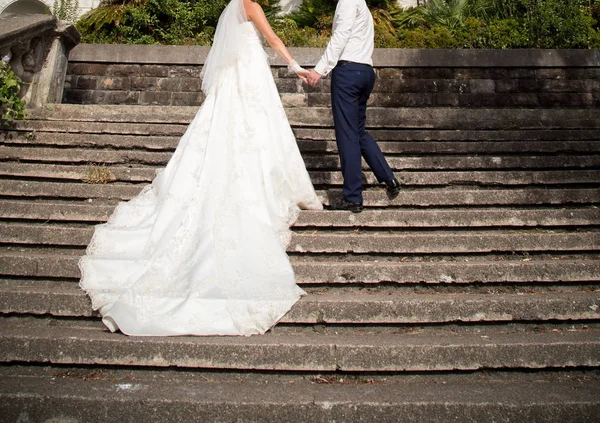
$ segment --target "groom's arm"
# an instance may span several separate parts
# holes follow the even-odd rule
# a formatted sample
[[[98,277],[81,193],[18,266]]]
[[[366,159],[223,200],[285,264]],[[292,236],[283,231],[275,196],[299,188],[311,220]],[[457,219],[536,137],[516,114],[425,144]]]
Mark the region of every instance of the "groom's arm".
[[[335,28],[329,43],[324,54],[313,70],[322,75],[327,75],[336,65],[350,38],[357,14],[358,6],[358,0],[339,0],[334,17]]]

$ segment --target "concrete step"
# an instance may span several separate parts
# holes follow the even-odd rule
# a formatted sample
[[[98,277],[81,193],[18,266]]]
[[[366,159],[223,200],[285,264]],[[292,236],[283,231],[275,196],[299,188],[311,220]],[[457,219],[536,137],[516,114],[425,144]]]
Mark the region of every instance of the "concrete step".
[[[600,189],[569,187],[564,189],[556,188],[536,187],[512,189],[473,189],[456,187],[451,189],[406,189],[401,191],[399,197],[392,201],[388,200],[383,189],[369,189],[364,192],[364,204],[368,207],[394,207],[467,206],[532,205],[555,204],[565,205],[570,204],[597,204],[600,197]],[[92,200],[96,199],[129,200],[143,189],[143,184],[110,184],[104,185],[80,183],[67,183],[28,181],[4,179],[0,181],[0,197],[6,197],[49,199],[73,199]],[[323,203],[329,206],[331,198],[335,199],[341,197],[341,190],[316,191]]]
[[[337,259],[300,256],[292,256],[292,263],[299,283],[315,285],[356,284],[375,284],[383,282],[406,284],[418,283],[459,285],[476,283],[525,284],[533,283],[544,284],[561,282],[567,283],[600,281],[600,263],[596,254],[574,256],[524,256],[504,255],[482,256],[437,256],[433,257],[413,256],[350,256]],[[32,258],[24,261],[18,265],[42,270],[44,261],[36,261]],[[51,268],[52,264],[48,263],[47,268]]]
[[[362,254],[377,253],[400,254],[437,254],[482,253],[522,251],[534,252],[539,251],[591,251],[600,250],[600,231],[560,232],[536,230],[508,231],[495,230],[485,231],[463,232],[440,231],[419,233],[349,232],[312,234],[308,233],[294,233],[288,251],[299,253],[349,253]],[[22,238],[27,238],[29,233],[32,237],[23,242],[37,243],[42,238],[49,237],[69,243],[77,236],[75,232],[66,231],[59,235],[43,229],[11,228],[7,230],[6,226],[0,225],[0,239],[9,239],[16,243],[18,237],[10,234],[21,233]]]
[[[591,155],[553,156],[475,156],[436,156],[406,157],[388,156],[387,160],[391,168],[396,171],[411,170],[483,170],[506,169],[579,169],[600,167],[600,156]],[[313,170],[327,169],[336,170],[340,169],[340,162],[338,157],[333,155],[327,156],[322,155],[316,156],[305,156],[304,161],[308,169]],[[367,164],[363,161],[363,170],[369,170]],[[600,170],[595,170],[598,177],[600,180]],[[0,146],[0,155],[3,152]]]
[[[600,123],[594,110],[590,109],[488,109],[458,108],[389,108],[371,107],[366,126],[375,128],[462,129],[476,130],[491,129],[537,129],[541,127],[548,129],[556,128],[565,129],[600,129]],[[190,122],[198,111],[198,107],[98,105],[77,105],[57,104],[48,109],[32,111],[28,118],[32,120],[49,120],[95,122],[147,123],[186,124]],[[323,107],[303,107],[301,108],[288,108],[286,112],[291,126],[331,127],[333,123],[331,109]]]
[[[143,186],[126,184],[116,185],[109,185],[78,183],[64,184],[66,183],[44,182],[40,182],[16,180],[6,180],[0,180],[0,196],[23,198],[27,197],[42,198],[82,199],[86,200],[101,199],[129,200],[142,190]]]
[[[504,208],[502,209],[461,209],[457,210],[439,209],[430,209],[408,210],[404,209],[382,210],[367,210],[359,214],[355,214],[347,212],[326,212],[302,211],[294,228],[310,227],[318,229],[323,228],[367,227],[378,228],[431,228],[454,227],[491,227],[556,226],[572,226],[600,225],[600,209],[596,208],[574,209],[530,209]]]
[[[572,169],[555,171],[545,170],[526,171],[518,170],[492,171],[438,171],[428,172],[396,171],[396,177],[402,185],[431,186],[439,186],[455,184],[460,185],[500,186],[523,185],[560,185],[567,184],[572,185],[597,184],[600,179],[600,170],[584,170]],[[334,187],[343,185],[343,178],[341,172],[335,171],[309,171],[313,184],[320,186],[329,186]],[[367,187],[380,185],[372,172],[363,172],[362,177],[363,182]]]
[[[566,168],[579,169],[600,167],[600,155],[547,156],[508,156],[436,156],[406,157],[388,156],[387,160],[392,170],[445,170],[454,169],[458,170],[505,169],[553,169]],[[72,164],[105,164],[109,165],[122,164],[165,166],[171,157],[171,152],[140,150],[118,150],[30,147],[5,146],[0,146],[0,160],[5,161],[14,160],[39,163]],[[305,155],[304,160],[308,170],[340,170],[340,161],[338,155],[325,156],[321,155]],[[600,170],[596,170],[597,180],[600,180]],[[367,165],[363,161],[363,169],[368,170]]]
[[[385,129],[371,128],[370,132],[378,141],[475,141],[479,142],[490,141],[525,141],[525,144],[535,141],[600,141],[600,130],[575,128],[571,129],[535,127],[537,128],[519,130],[503,128],[499,130],[480,130],[469,128],[457,129],[434,129],[430,128],[416,129],[397,128],[391,130]],[[15,121],[8,132],[9,136],[19,133],[30,142],[34,142],[38,136],[54,133],[58,135],[69,134],[77,135],[84,134],[99,134],[103,136],[125,135],[143,136],[157,138],[172,137],[177,140],[181,137],[187,128],[187,124],[161,123],[123,123],[101,122],[84,122],[65,120],[27,120]],[[299,140],[335,141],[335,134],[332,128],[316,128],[294,126],[293,130]],[[82,140],[84,146],[88,141]]]
[[[568,137],[576,134],[567,133],[564,140],[541,141],[525,139],[528,135],[524,134],[522,139],[510,140],[512,135],[503,131],[488,131],[478,135],[479,139],[475,141],[453,140],[432,141],[427,139],[429,131],[421,133],[420,139],[414,140],[396,139],[398,132],[405,137],[404,131],[372,130],[371,135],[378,140],[381,150],[387,154],[479,154],[570,153],[600,153],[600,131],[594,135],[595,140],[583,141],[579,139],[568,141]],[[87,134],[84,138],[80,134],[53,132],[25,132],[9,131],[4,139],[0,141],[3,145],[18,146],[36,146],[82,148],[141,149],[156,151],[174,151],[181,137],[169,136],[141,136],[110,134]],[[299,129],[295,130],[300,150],[306,153],[337,153],[334,131],[330,130]],[[448,134],[438,136],[437,138],[451,138],[450,134],[458,133],[463,135],[466,131],[453,131]],[[417,138],[419,134],[414,134],[413,138]],[[509,140],[502,140],[502,135]],[[491,139],[486,141],[484,135]],[[528,138],[534,138],[531,133]],[[545,133],[538,136],[544,137]]]
[[[476,231],[429,231],[420,233],[408,232],[367,232],[344,231],[331,233],[326,231],[318,233],[314,231],[294,233],[287,251],[297,253],[345,253],[365,254],[374,253],[403,254],[451,254],[526,251],[600,251],[600,231],[591,230],[574,232],[547,230],[480,230]],[[56,224],[46,224],[0,223],[0,242],[8,244],[43,245],[83,247],[88,244],[93,233],[93,226],[68,226]]]
[[[310,327],[277,327],[267,335],[247,337],[128,337],[118,333],[107,333],[99,321],[76,321],[19,317],[0,319],[0,362],[43,363],[70,365],[123,365],[250,370],[390,372],[407,371],[437,371],[495,369],[538,369],[600,366],[600,329],[596,324],[576,325],[527,325],[505,324],[497,326],[459,326],[450,331],[428,326],[413,328],[363,328],[326,327],[319,332]]]
[[[517,130],[504,128],[500,130],[479,130],[471,128],[466,128],[458,130],[450,129],[388,129],[372,128],[369,132],[377,141],[392,142],[410,142],[418,141],[422,144],[438,141],[459,142],[473,141],[472,146],[487,142],[497,141],[503,144],[510,140],[523,146],[536,141],[550,141],[554,142],[573,141],[589,141],[596,142],[600,140],[600,131],[596,129],[547,129],[539,126],[538,128]],[[315,128],[293,127],[294,132],[297,138],[301,140],[328,141],[335,141],[335,130],[330,128]]]
[[[413,210],[409,209],[375,210],[368,209],[360,214],[333,211],[321,212],[302,210],[294,227],[298,228],[311,227],[323,228],[352,227],[453,227],[564,226],[600,225],[600,209],[591,207],[583,208],[555,208],[533,209],[505,208],[483,209],[423,209]],[[106,221],[114,209],[114,205],[60,202],[20,201],[0,200],[0,219],[35,220],[48,221],[99,222]]]
[[[19,160],[52,163],[95,164],[136,164],[159,165],[165,165],[172,156],[171,152],[155,152],[139,150],[109,150],[87,149],[62,149],[48,148],[14,147],[0,146],[0,160]]]
[[[372,284],[383,282],[391,282],[399,284],[423,283],[436,284],[506,283],[583,283],[600,281],[600,255],[588,254],[575,257],[565,256],[486,256],[444,257],[430,258],[418,256],[414,257],[352,256],[345,258],[332,258],[297,256],[292,255],[291,260],[298,283],[316,285],[338,285],[359,283]],[[6,276],[26,276],[30,278],[62,278],[79,279],[80,273],[77,264],[80,256],[84,254],[83,248],[74,249],[31,248],[24,247],[0,247],[0,274]]]
[[[538,289],[536,293],[502,294],[472,294],[468,293],[446,294],[411,294],[391,289],[372,291],[361,289],[336,289],[323,291],[309,291],[280,322],[282,323],[305,324],[399,324],[416,323],[420,324],[458,322],[542,321],[553,320],[591,320],[600,318],[600,293],[588,292],[553,292]],[[12,280],[2,280],[0,284],[0,314],[47,315],[66,317],[85,317],[98,316],[91,308],[91,303],[85,293],[74,283]]]
[[[13,123],[13,129],[27,133],[26,135],[44,132],[85,134],[121,134],[145,136],[168,136],[181,137],[187,128],[188,124],[184,123],[179,124],[171,123],[154,124],[150,123],[113,123],[89,121],[90,122],[63,120],[64,121],[34,120],[27,119]]]
[[[0,200],[0,219],[7,219],[30,220],[56,221],[104,222],[106,222],[113,211],[116,204],[103,204],[100,202],[94,202],[90,203],[86,202],[44,201],[40,201]]]
[[[419,155],[464,154],[474,155],[479,154],[534,154],[538,153],[553,154],[572,154],[576,153],[591,154],[596,154],[600,152],[600,142],[596,141],[475,141],[386,141],[377,141],[383,153],[387,155],[394,154]],[[336,141],[311,140],[297,139],[301,153],[327,153],[334,154],[338,153]],[[372,135],[379,136],[375,131],[371,131]]]
[[[395,173],[398,179],[404,186],[438,186],[464,184],[485,186],[512,185],[532,185],[549,184],[553,185],[574,184],[595,184],[600,183],[600,171],[596,170],[529,170],[437,171],[400,171]],[[3,162],[0,168],[0,175],[15,178],[27,178],[60,180],[81,182],[87,180],[93,167],[86,165],[79,165],[26,163],[18,162]],[[107,182],[116,182],[149,183],[155,178],[157,167],[142,167],[137,164],[132,166],[121,166],[117,165],[103,166],[106,172]],[[315,185],[342,185],[344,181],[340,171],[308,171]],[[365,183],[369,185],[375,185],[379,183],[370,172],[363,175]]]
[[[178,423],[182,421],[222,422],[290,422],[302,420],[317,423],[334,422],[431,423],[456,421],[466,423],[501,421],[516,423],[549,422],[574,423],[597,421],[599,404],[597,392],[600,388],[599,378],[594,372],[512,373],[490,372],[461,375],[440,374],[415,376],[407,375],[379,377],[342,374],[308,374],[264,375],[237,373],[232,375],[209,372],[175,370],[158,372],[135,370],[120,371],[103,368],[96,369],[37,367],[8,368],[1,376],[0,406],[6,421],[66,422],[117,423],[132,421],[158,421],[166,423]]]

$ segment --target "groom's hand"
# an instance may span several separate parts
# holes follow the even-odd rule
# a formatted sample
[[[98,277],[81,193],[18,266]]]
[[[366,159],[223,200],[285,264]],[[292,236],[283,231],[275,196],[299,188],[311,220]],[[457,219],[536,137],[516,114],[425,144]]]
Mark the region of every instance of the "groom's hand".
[[[313,69],[311,70],[310,71],[308,77],[308,81],[310,85],[314,87],[319,81],[322,77],[322,75],[317,72]]]

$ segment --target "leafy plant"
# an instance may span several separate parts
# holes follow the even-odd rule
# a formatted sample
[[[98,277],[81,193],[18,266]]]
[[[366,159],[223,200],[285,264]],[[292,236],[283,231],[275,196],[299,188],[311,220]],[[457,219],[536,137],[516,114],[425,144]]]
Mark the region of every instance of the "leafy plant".
[[[454,48],[458,47],[452,33],[447,28],[440,26],[434,26],[430,28],[419,28],[407,30],[401,30],[399,33],[399,43],[398,47],[405,48]]]
[[[467,0],[431,0],[425,7],[421,9],[426,21],[434,25],[438,25],[446,28],[453,33],[464,21],[466,17],[466,10]]]
[[[24,119],[26,114],[25,107],[25,102],[20,97],[20,80],[13,72],[8,62],[9,60],[8,56],[0,61],[0,114],[2,122],[10,122],[16,119]]]
[[[288,18],[276,19],[271,23],[274,30],[286,45],[292,47],[313,47],[322,48],[326,46],[329,38],[327,34],[314,28],[307,27],[299,28],[296,22]]]
[[[189,44],[210,45],[218,19],[228,0],[200,0],[196,1],[176,0],[126,0],[119,3],[114,0],[105,0],[100,7],[91,11],[80,19],[77,23],[77,27],[83,35],[83,41],[90,43],[162,44]]]
[[[311,27],[319,29],[323,29],[322,25],[318,25],[323,22],[323,18],[330,16],[331,23],[333,20],[333,16],[336,6],[335,0],[304,0],[303,2],[297,11],[291,13],[288,17],[297,23],[298,27]]]
[[[401,9],[395,0],[367,0],[375,22],[375,47],[449,48],[596,48],[600,42],[600,0],[430,0],[423,6]],[[94,43],[166,44],[188,44],[211,45],[218,17],[229,0],[103,0],[99,8],[93,10],[78,21],[77,26],[83,36],[83,42]],[[285,17],[280,16],[279,0],[257,0],[263,8],[276,32],[287,45],[295,47],[325,47],[331,35],[336,0],[304,0],[299,10]]]
[[[465,21],[464,25],[454,36],[457,46],[461,48],[488,48],[493,49],[522,48],[527,47],[529,40],[521,24],[516,19],[511,19],[493,20],[487,23],[480,19],[470,17]]]

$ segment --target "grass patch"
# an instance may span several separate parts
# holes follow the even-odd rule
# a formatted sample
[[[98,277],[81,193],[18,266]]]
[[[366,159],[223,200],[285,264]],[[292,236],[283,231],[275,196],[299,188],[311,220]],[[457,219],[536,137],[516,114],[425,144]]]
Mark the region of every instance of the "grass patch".
[[[112,173],[107,167],[103,166],[90,166],[87,171],[86,175],[83,179],[83,181],[89,184],[106,184],[116,179]]]

